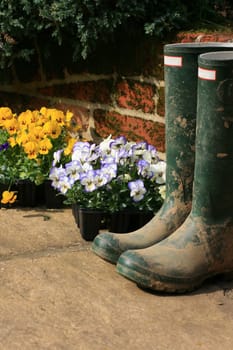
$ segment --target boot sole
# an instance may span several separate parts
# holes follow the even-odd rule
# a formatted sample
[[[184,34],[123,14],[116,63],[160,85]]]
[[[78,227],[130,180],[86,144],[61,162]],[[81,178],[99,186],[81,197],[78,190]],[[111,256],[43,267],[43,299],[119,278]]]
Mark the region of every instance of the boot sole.
[[[117,266],[117,272],[128,279],[136,283],[139,288],[146,290],[171,293],[176,293],[178,294],[187,292],[191,292],[200,287],[203,283],[205,281],[215,276],[221,276],[227,281],[233,280],[233,273],[232,271],[221,273],[217,273],[209,274],[206,276],[202,276],[195,280],[183,280],[183,281],[179,279],[162,276],[155,274],[149,276],[137,271],[131,269],[124,265],[121,265],[118,261]]]

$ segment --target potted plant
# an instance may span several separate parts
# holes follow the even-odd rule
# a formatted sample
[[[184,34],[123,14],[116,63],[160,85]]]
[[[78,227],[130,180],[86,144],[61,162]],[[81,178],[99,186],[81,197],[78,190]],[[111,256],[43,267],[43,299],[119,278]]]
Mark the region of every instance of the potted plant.
[[[49,181],[49,172],[52,164],[53,152],[63,147],[64,152],[68,154],[71,150],[73,145],[79,138],[79,126],[73,121],[73,114],[68,111],[65,113],[56,109],[43,107],[39,110],[26,110],[18,115],[12,112],[10,108],[6,107],[0,107],[0,184],[8,191],[13,190],[17,193],[17,197],[13,196],[19,203],[29,206],[33,205],[32,195],[35,194],[36,187]],[[22,196],[26,193],[32,197],[23,203]],[[5,199],[2,199],[4,205],[8,197],[5,192]]]
[[[117,222],[121,222],[120,215],[129,216],[134,214],[134,222],[140,213],[153,215],[161,206],[163,201],[161,186],[165,184],[165,170],[166,164],[159,157],[155,147],[145,142],[133,142],[127,141],[125,137],[121,136],[115,139],[110,136],[99,144],[95,144],[88,142],[76,142],[73,147],[70,159],[68,162],[64,159],[64,153],[62,149],[54,154],[53,166],[50,171],[50,178],[52,182],[52,186],[66,197],[65,202],[72,205],[76,204],[85,210],[100,211],[107,214],[109,228],[115,232],[111,220],[118,216]],[[98,234],[98,228],[96,224],[97,229],[93,230],[95,235]]]

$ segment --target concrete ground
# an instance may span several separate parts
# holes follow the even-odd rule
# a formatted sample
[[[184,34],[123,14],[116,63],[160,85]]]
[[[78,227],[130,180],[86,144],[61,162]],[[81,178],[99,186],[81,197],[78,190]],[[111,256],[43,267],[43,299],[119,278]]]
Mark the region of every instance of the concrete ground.
[[[115,266],[104,261],[92,253],[90,249],[91,243],[82,240],[70,209],[59,211],[0,209],[1,230],[0,235],[0,350],[7,350],[119,350],[233,350],[233,282],[224,282],[217,278],[207,283],[197,291],[184,295],[175,295],[153,294],[139,289],[135,284],[119,275],[115,270]]]

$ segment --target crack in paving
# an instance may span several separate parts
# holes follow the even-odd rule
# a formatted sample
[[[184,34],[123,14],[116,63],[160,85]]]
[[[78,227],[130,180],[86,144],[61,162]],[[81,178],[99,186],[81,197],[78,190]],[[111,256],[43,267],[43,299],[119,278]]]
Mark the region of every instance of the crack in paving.
[[[56,255],[65,253],[70,252],[81,252],[90,250],[90,245],[86,245],[84,246],[80,244],[71,244],[73,245],[63,246],[49,247],[45,249],[36,251],[27,251],[20,253],[13,253],[8,255],[2,256],[0,256],[0,262],[11,261],[11,260],[20,259],[37,259],[43,257],[55,256]]]

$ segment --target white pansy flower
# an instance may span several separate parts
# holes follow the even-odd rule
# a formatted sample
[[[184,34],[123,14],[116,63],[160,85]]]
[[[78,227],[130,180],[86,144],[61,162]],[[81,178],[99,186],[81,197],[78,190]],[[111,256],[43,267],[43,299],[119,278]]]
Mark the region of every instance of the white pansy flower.
[[[153,178],[155,178],[156,183],[159,184],[164,184],[166,181],[166,162],[162,161],[160,161],[156,164],[152,164],[151,167],[151,169],[154,174]]]

